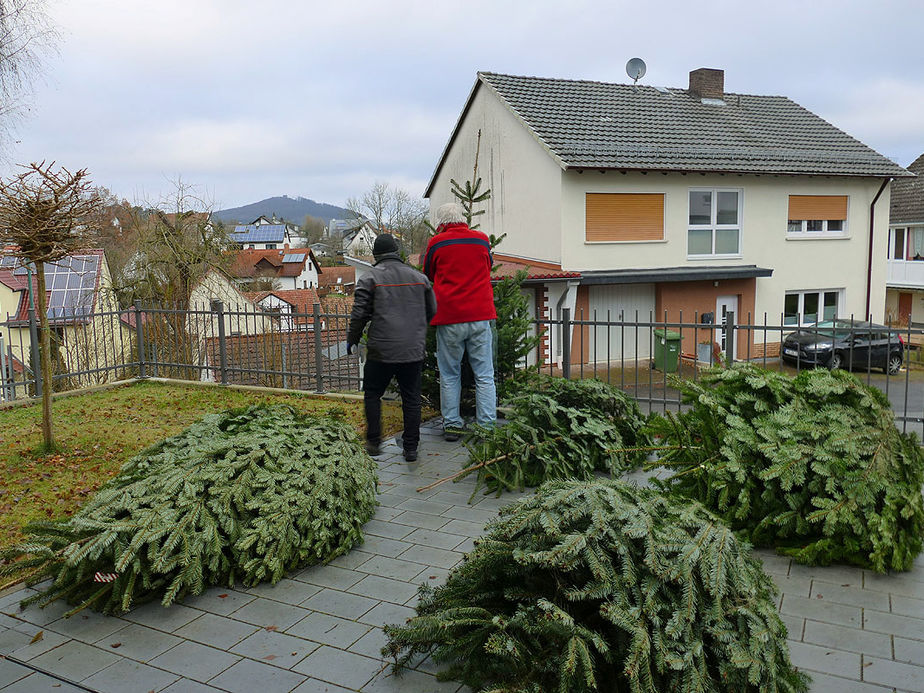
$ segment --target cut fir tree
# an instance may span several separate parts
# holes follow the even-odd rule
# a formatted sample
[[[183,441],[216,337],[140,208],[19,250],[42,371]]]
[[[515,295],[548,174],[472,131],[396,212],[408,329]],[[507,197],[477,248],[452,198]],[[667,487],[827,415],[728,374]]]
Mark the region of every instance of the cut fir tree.
[[[879,571],[908,570],[921,550],[924,527],[924,501],[921,490],[924,479],[924,454],[915,437],[898,432],[887,397],[845,371],[806,370],[794,378],[747,364],[737,364],[732,368],[711,372],[697,383],[676,381],[690,410],[655,420],[653,431],[666,446],[660,462],[675,473],[662,484],[667,491],[700,501],[756,546],[772,546],[801,562],[824,565],[846,561]]]
[[[165,440],[134,457],[70,519],[27,524],[28,541],[4,553],[6,574],[32,568],[31,581],[51,577],[51,585],[28,601],[46,604],[63,597],[76,606],[75,611],[89,607],[108,613],[124,612],[139,603],[159,598],[164,606],[189,594],[200,594],[207,586],[276,582],[296,566],[328,561],[362,541],[362,525],[375,513],[376,465],[365,454],[354,430],[337,415],[306,416],[285,405],[249,407],[207,416],[177,436]]]
[[[680,500],[615,480],[548,482],[533,496],[505,508],[467,558],[449,574],[445,586],[423,591],[416,616],[403,626],[385,626],[389,641],[383,653],[396,658],[396,669],[427,653],[443,668],[437,678],[459,680],[475,690],[497,693],[664,693],[754,693],[807,691],[808,678],[791,667],[786,640],[786,629],[777,612],[774,586],[745,543],[739,542],[728,527],[697,503]]]

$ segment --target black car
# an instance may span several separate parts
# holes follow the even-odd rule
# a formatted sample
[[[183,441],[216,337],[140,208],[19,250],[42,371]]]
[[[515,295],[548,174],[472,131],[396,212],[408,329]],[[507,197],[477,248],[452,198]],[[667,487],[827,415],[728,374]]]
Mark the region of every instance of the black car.
[[[847,320],[821,321],[814,326],[804,328],[787,336],[782,344],[782,359],[787,363],[799,366],[837,368],[882,368],[887,374],[896,374],[903,364],[904,341],[896,331],[884,326],[871,323]]]

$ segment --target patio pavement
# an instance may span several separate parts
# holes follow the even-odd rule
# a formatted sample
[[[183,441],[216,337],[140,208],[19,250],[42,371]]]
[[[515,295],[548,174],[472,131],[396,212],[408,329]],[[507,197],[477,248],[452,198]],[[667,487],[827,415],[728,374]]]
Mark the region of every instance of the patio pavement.
[[[384,643],[383,624],[400,622],[413,614],[418,583],[439,584],[501,507],[518,496],[477,496],[475,505],[468,505],[475,478],[417,493],[416,488],[460,470],[468,458],[464,446],[442,441],[438,420],[424,425],[419,462],[409,465],[391,440],[380,457],[380,507],[365,528],[366,543],[327,565],[301,569],[274,586],[240,589],[216,588],[167,609],[151,603],[118,618],[85,612],[64,620],[62,604],[20,611],[18,603],[31,589],[0,594],[0,663],[1,693],[100,691],[121,693],[227,691],[231,692],[428,693],[468,691],[455,683],[438,683],[428,659],[396,679],[378,652]],[[924,556],[910,573],[884,576],[852,567],[808,568],[766,550],[757,553],[780,589],[780,611],[790,633],[792,662],[812,673],[815,693],[884,693],[888,691],[924,691]]]

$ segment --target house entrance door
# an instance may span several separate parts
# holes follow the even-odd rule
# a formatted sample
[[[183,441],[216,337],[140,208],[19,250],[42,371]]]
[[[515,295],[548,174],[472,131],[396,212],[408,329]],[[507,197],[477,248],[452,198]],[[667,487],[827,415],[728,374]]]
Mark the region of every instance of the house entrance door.
[[[900,324],[904,326],[909,326],[912,324],[911,319],[912,314],[913,298],[912,294],[903,292],[899,294],[899,316]]]
[[[716,300],[716,332],[715,341],[719,344],[723,358],[726,353],[727,339],[732,338],[732,358],[737,359],[736,346],[736,341],[724,327],[727,323],[728,313],[733,312],[735,324],[741,322],[738,312],[738,296],[719,296]]]

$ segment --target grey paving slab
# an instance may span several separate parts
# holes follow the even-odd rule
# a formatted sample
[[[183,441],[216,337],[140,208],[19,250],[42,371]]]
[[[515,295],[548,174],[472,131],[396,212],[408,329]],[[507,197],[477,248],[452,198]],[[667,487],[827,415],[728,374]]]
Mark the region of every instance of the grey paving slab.
[[[245,659],[235,664],[211,680],[210,684],[234,693],[253,693],[257,691],[264,693],[288,693],[306,680],[307,676],[251,660]]]
[[[374,628],[348,648],[352,652],[364,655],[377,660],[386,661],[382,656],[381,651],[387,642],[387,637],[382,628]]]
[[[889,613],[885,613],[869,609],[865,609],[864,614],[864,620],[863,629],[891,634],[919,640],[924,639],[924,623],[919,619]]]
[[[404,525],[398,525],[384,520],[372,519],[363,526],[363,532],[368,536],[376,536],[394,539],[401,539],[414,530],[412,528]]]
[[[71,681],[79,681],[119,661],[121,657],[75,640],[71,640],[32,659],[30,663],[43,670]]]
[[[822,599],[836,603],[885,611],[889,610],[890,602],[888,594],[865,589],[857,586],[846,586],[817,579],[812,581],[811,599]]]
[[[353,690],[341,687],[331,683],[312,678],[308,678],[305,682],[295,689],[292,693],[353,693]]]
[[[413,545],[412,543],[405,541],[376,536],[369,536],[363,544],[363,550],[370,553],[383,556],[396,557]]]
[[[19,680],[33,673],[33,670],[19,664],[4,659],[0,659],[0,687],[6,686]]]
[[[414,611],[411,607],[397,605],[386,602],[382,602],[362,616],[359,620],[370,625],[377,626],[392,624],[402,624],[415,615]]]
[[[408,581],[419,573],[421,569],[420,563],[405,560],[382,556],[374,556],[358,567],[357,570],[370,574],[384,576],[392,579]]]
[[[106,637],[128,625],[128,622],[116,617],[103,615],[96,612],[85,610],[67,618],[62,618],[47,624],[47,628],[61,634],[83,642],[92,643]]]
[[[811,672],[812,680],[811,693],[891,693],[894,689],[891,687],[885,687],[870,683],[866,683],[841,677],[815,672]]]
[[[292,605],[265,599],[259,599],[246,605],[231,615],[233,618],[264,628],[270,627],[282,631],[301,620],[308,614],[308,610]]]
[[[463,554],[461,553],[429,546],[413,545],[397,557],[403,560],[407,560],[426,565],[450,569],[463,558]]]
[[[443,526],[445,532],[471,537],[482,536],[484,528],[482,524],[464,520],[452,519]]]
[[[390,666],[361,689],[362,693],[435,693],[439,692],[454,693],[458,688],[458,682],[440,682],[431,674],[413,670],[404,670],[397,674],[393,674]]]
[[[32,624],[44,626],[63,617],[65,613],[74,608],[62,601],[57,601],[43,607],[33,604],[22,610],[15,613],[17,617]]]
[[[904,691],[912,691],[919,692],[924,691],[924,667],[882,659],[869,657],[864,657],[863,677],[865,681],[887,686],[893,686]]]
[[[177,675],[143,664],[126,659],[122,659],[79,683],[84,686],[100,693],[147,693],[165,688],[180,679]]]
[[[352,571],[360,565],[370,559],[374,554],[362,550],[362,545],[358,548],[355,548],[345,555],[339,556],[331,561],[330,566],[349,571]],[[296,579],[302,579],[301,573],[296,573],[293,577]],[[340,589],[346,589],[346,586],[324,585],[334,587]],[[358,574],[357,578],[363,577]]]
[[[811,672],[819,672],[843,676],[849,678],[860,680],[861,663],[861,655],[857,653],[847,652],[828,647],[824,647],[807,643],[789,641],[791,661],[793,665]]]
[[[325,588],[303,603],[304,607],[313,610],[343,618],[355,620],[379,604],[379,600],[345,592]]]
[[[221,649],[229,649],[242,640],[256,632],[258,628],[254,625],[245,623],[209,613],[204,613],[203,615],[173,632],[177,637],[198,642]]]
[[[250,594],[260,597],[289,604],[296,605],[320,591],[322,587],[297,580],[285,578],[274,585],[264,583],[248,590]]]
[[[469,539],[462,535],[455,535],[447,532],[430,530],[422,528],[417,528],[405,537],[405,541],[415,545],[426,546],[446,550],[452,550]]]
[[[29,633],[20,631],[25,637],[20,641],[21,645],[10,652],[11,656],[23,661],[28,661],[69,641],[70,637],[42,629],[41,629],[35,633]]]
[[[220,689],[186,678],[181,678],[173,684],[162,690],[160,693],[210,693],[220,691]]]
[[[894,660],[913,664],[920,666],[924,666],[924,641],[907,639],[897,636],[893,636],[894,654]]]
[[[194,608],[214,614],[227,615],[239,609],[254,600],[255,595],[226,588],[210,588],[201,595],[189,597],[183,601],[183,605]]]
[[[435,530],[444,527],[450,520],[450,518],[407,510],[397,515],[391,521],[395,523],[412,527],[431,529]]]
[[[40,673],[34,673],[29,676],[19,680],[2,689],[4,693],[85,693],[85,689],[79,688],[70,684]]]
[[[171,632],[185,625],[199,616],[204,612],[183,605],[174,603],[165,608],[158,603],[151,602],[131,611],[124,615],[125,620],[136,622],[166,632]]]
[[[181,642],[181,638],[138,624],[133,623],[107,637],[96,642],[96,646],[113,652],[123,657],[127,657],[142,662],[146,662],[174,647]]]
[[[418,585],[411,582],[403,581],[372,575],[367,575],[349,590],[352,593],[377,600],[403,604],[418,593]]]
[[[378,660],[326,646],[322,646],[293,668],[296,672],[347,688],[359,689],[370,681],[384,669],[384,665]]]
[[[371,630],[370,625],[319,613],[312,613],[304,619],[287,630],[288,634],[311,640],[318,643],[346,649]]]
[[[151,665],[200,682],[206,682],[239,661],[241,657],[204,645],[188,641],[183,641],[178,645],[150,661]]]
[[[886,634],[869,631],[810,620],[806,620],[803,638],[804,642],[815,644],[835,649],[889,658],[892,658],[892,637]]]
[[[303,659],[320,646],[319,643],[283,633],[262,629],[232,647],[230,652],[282,668],[290,668]]]
[[[360,580],[363,576],[353,571],[354,565],[347,567],[339,565],[346,562],[346,556],[336,558],[338,565],[314,566],[299,571],[294,577],[299,580],[322,587],[338,589],[347,589]],[[374,553],[366,551],[366,545],[363,544],[360,558],[365,557],[367,561]],[[354,549],[349,555],[356,553]]]
[[[817,600],[786,594],[783,599],[781,611],[787,614],[794,615],[825,622],[851,626],[861,627],[861,608]]]
[[[924,598],[917,599],[895,594],[888,595],[891,609],[877,609],[881,611],[890,610],[891,612],[905,616],[924,619]],[[919,596],[924,597],[924,589]]]

